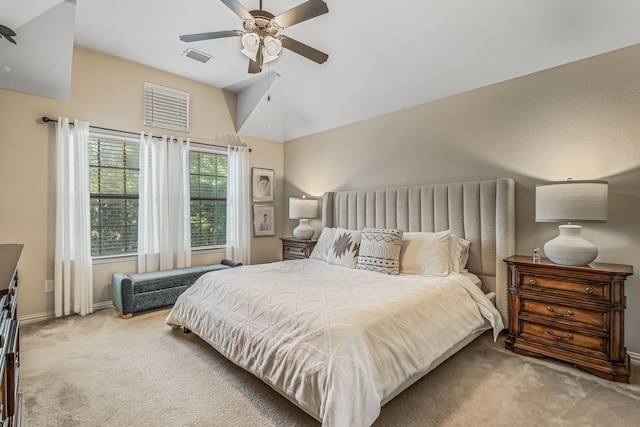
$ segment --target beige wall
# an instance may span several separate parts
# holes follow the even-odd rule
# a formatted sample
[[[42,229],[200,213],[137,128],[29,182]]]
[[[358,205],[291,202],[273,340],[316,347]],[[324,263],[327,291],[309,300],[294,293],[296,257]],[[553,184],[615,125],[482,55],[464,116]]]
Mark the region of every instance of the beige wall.
[[[533,222],[534,188],[537,182],[572,177],[576,179],[607,179],[610,183],[610,219],[606,224],[587,224],[583,233],[600,247],[599,261],[633,264],[637,274],[627,281],[626,343],[629,350],[640,354],[640,336],[634,332],[640,324],[640,229],[637,218],[640,207],[640,49],[639,45],[607,54],[322,133],[283,143],[239,136],[234,132],[235,97],[222,90],[80,47],[75,47],[71,101],[65,102],[0,89],[0,243],[25,243],[20,269],[19,314],[24,319],[35,318],[53,313],[53,294],[44,292],[44,281],[53,277],[54,198],[53,167],[53,127],[38,123],[39,116],[65,116],[89,121],[94,125],[133,131],[144,130],[159,134],[168,132],[142,127],[142,89],[144,80],[191,93],[191,131],[188,136],[194,140],[225,145],[244,142],[252,148],[251,166],[275,169],[276,236],[290,235],[296,223],[286,218],[286,197],[304,194],[316,196],[330,190],[510,177],[516,179],[517,217],[517,253],[526,254],[558,233],[554,225]],[[112,271],[134,272],[136,264],[135,259],[99,262],[95,267],[94,301],[98,304],[110,301],[109,277]],[[277,237],[261,237],[252,240],[252,262],[257,263],[279,260],[281,243]],[[225,255],[219,252],[194,255],[194,264],[217,261]],[[313,223],[319,229],[319,219]]]
[[[319,196],[325,191],[383,186],[447,182],[510,177],[516,180],[517,232],[517,253],[526,255],[557,234],[557,224],[534,223],[534,191],[536,183],[549,180],[580,179],[607,179],[610,184],[609,222],[602,224],[587,224],[582,233],[599,247],[598,261],[633,265],[636,274],[627,280],[626,344],[629,351],[640,353],[640,237],[640,60],[640,45],[635,46],[383,116],[285,143],[285,196],[304,193]],[[312,222],[319,231],[319,219]],[[291,228],[295,222],[286,220]]]
[[[0,89],[0,243],[21,243],[25,245],[19,266],[20,286],[18,297],[19,315],[24,320],[50,315],[53,311],[53,293],[44,293],[44,280],[53,278],[53,256],[55,225],[55,211],[53,171],[54,128],[52,124],[40,124],[38,119],[45,115],[54,118],[61,116],[89,121],[92,125],[138,132],[143,129],[156,135],[167,134],[189,137],[195,141],[226,145],[244,142],[253,149],[250,158],[251,166],[274,169],[276,178],[275,189],[275,203],[276,215],[283,213],[283,143],[238,136],[234,130],[235,96],[216,88],[81,47],[75,46],[74,53],[71,100],[67,102]],[[186,134],[143,127],[143,85],[145,81],[190,92],[190,133]],[[110,276],[113,271],[136,272],[137,264],[134,258],[98,261],[94,267],[94,304],[108,303],[111,299]],[[280,259],[280,241],[276,236],[253,239],[252,262],[268,262]],[[193,253],[193,265],[220,261],[224,256],[224,251],[211,251],[204,253]],[[278,219],[276,233],[282,220]]]

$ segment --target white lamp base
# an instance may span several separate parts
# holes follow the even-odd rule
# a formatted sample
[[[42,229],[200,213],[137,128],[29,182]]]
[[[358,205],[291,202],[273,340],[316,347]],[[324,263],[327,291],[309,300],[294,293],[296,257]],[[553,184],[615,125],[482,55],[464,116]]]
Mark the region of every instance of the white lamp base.
[[[315,232],[315,230],[309,224],[309,219],[300,219],[299,225],[293,230],[293,234],[295,238],[299,239],[303,239],[307,240],[312,238]]]
[[[575,266],[583,266],[588,264],[596,258],[598,253],[597,247],[592,243],[581,236],[581,231],[582,227],[578,225],[559,225],[559,236],[545,243],[544,248],[544,252],[547,258],[557,264]]]

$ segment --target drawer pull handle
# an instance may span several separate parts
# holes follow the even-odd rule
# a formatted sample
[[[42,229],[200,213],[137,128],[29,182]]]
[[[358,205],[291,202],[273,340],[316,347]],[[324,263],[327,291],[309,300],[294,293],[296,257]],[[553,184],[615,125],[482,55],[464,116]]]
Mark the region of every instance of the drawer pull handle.
[[[547,332],[550,335],[555,339],[563,341],[568,341],[572,339],[573,339],[573,335],[569,333],[565,336],[564,337],[556,335],[555,334],[552,330],[548,329]]]
[[[573,315],[574,314],[571,309],[566,311],[568,312],[564,313],[556,312],[553,307],[549,306],[548,305],[547,310],[550,312],[555,316],[560,317],[569,317]]]
[[[537,283],[535,279],[531,278],[530,280],[529,278],[529,284],[532,285],[536,285]]]
[[[594,288],[589,286],[590,287],[586,287],[585,289],[588,294],[593,294],[594,290]]]

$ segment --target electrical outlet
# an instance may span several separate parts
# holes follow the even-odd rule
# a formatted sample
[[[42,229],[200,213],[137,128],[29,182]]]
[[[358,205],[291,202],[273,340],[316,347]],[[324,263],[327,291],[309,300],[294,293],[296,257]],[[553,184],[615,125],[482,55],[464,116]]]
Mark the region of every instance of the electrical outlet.
[[[46,280],[45,283],[45,292],[53,292],[54,290],[54,280]]]

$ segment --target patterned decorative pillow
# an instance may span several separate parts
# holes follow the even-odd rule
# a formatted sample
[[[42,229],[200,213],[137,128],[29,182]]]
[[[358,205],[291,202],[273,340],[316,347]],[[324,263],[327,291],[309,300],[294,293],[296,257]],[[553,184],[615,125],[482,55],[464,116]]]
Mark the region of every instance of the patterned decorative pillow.
[[[315,259],[326,261],[327,259],[328,253],[332,245],[336,230],[336,228],[332,228],[324,227],[313,250],[308,258]]]
[[[333,241],[327,255],[327,262],[330,264],[339,265],[351,268],[355,268],[356,267],[361,240],[361,236],[362,232],[357,230],[349,230],[339,227],[335,230],[335,233]]]
[[[403,231],[398,229],[383,229],[365,228],[362,233],[360,251],[358,257],[356,268],[393,275],[398,275],[400,270],[400,253],[402,245],[402,241]]]

